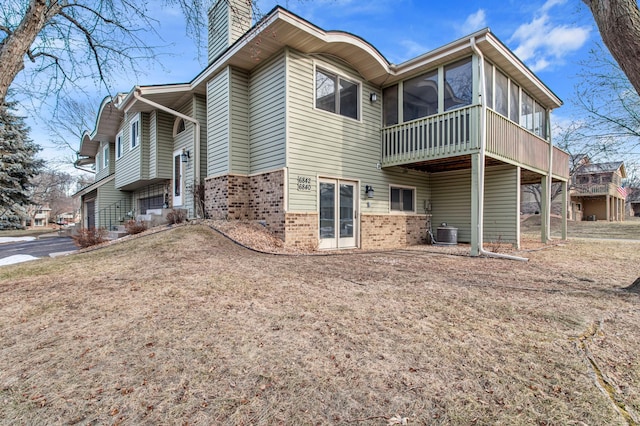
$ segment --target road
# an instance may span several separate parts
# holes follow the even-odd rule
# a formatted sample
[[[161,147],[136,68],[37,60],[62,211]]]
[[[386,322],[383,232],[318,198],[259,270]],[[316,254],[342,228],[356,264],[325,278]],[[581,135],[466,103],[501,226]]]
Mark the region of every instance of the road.
[[[23,241],[0,244],[0,260],[11,256],[20,255],[26,255],[39,258],[43,257],[47,257],[52,253],[73,251],[78,249],[77,248],[70,237],[44,237],[44,238],[28,241]]]

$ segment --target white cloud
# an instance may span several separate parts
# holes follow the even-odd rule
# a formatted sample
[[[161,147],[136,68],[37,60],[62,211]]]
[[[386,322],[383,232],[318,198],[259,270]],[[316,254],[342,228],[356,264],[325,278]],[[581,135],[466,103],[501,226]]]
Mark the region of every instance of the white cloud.
[[[523,24],[517,28],[509,41],[517,45],[513,52],[535,72],[543,70],[557,64],[563,63],[566,57],[581,48],[588,40],[590,31],[589,27],[574,26],[558,23],[553,21],[549,12],[551,8],[565,2],[565,0],[548,0],[543,6],[539,14],[531,22]]]
[[[461,29],[464,34],[468,34],[486,27],[487,25],[486,17],[486,13],[484,9],[479,9],[478,11],[468,16],[462,25]]]
[[[410,59],[414,58],[427,52],[432,49],[411,39],[404,39],[399,42],[403,49],[400,50],[394,55],[393,62],[400,63]]]

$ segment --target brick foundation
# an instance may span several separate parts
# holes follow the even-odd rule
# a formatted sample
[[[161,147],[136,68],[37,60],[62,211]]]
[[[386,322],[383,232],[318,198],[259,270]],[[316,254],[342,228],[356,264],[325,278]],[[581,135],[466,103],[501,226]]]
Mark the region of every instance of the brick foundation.
[[[318,213],[287,213],[285,217],[285,226],[284,231],[286,236],[285,241],[286,244],[296,247],[317,249],[319,241],[318,228],[319,218]]]
[[[264,221],[269,229],[284,240],[284,171],[269,173],[249,177],[245,176],[229,175],[205,179],[205,211],[208,217],[215,219],[244,220],[257,220]]]
[[[426,241],[426,227],[427,217],[424,215],[361,215],[361,241],[362,249],[382,249],[399,248],[411,245],[424,244]]]
[[[205,213],[213,219],[248,220],[264,221],[269,229],[288,245],[305,248],[318,248],[318,212],[300,213],[284,213],[284,171],[279,171],[249,177],[229,175],[205,179]],[[362,215],[360,226],[362,249],[384,249],[397,248],[426,243],[426,215]]]

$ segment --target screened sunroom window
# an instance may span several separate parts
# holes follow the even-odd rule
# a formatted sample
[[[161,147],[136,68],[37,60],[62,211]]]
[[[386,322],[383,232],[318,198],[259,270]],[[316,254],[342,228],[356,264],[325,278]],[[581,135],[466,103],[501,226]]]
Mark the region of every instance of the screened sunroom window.
[[[389,126],[393,125],[398,124],[398,85],[394,85],[389,87],[388,87],[383,90],[383,108],[384,126]]]
[[[405,81],[403,82],[403,121],[406,122],[423,117],[436,114],[438,113],[438,74],[436,70]]]
[[[508,118],[509,108],[509,100],[508,93],[509,81],[506,75],[496,70],[495,77],[495,111],[504,116]]]
[[[359,110],[359,84],[355,82],[350,81],[330,72],[320,69],[316,69],[316,108],[335,113],[358,120]]]
[[[513,122],[518,122],[519,114],[518,108],[520,96],[519,86],[512,81],[510,83],[510,113],[509,117]]]
[[[485,63],[485,91],[486,99],[485,103],[489,108],[493,108],[493,91],[494,87],[493,82],[493,67],[490,63],[485,60],[484,65]]]
[[[444,67],[445,90],[444,95],[445,111],[446,111],[472,104],[473,86],[472,65],[471,58],[467,58]]]

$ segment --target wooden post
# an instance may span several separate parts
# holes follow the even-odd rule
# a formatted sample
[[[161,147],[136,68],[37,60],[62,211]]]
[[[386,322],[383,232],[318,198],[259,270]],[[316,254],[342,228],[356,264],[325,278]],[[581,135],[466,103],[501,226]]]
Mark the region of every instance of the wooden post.
[[[546,244],[550,238],[550,197],[548,185],[548,181],[549,177],[545,175],[546,176],[542,176],[541,183],[541,241]]]
[[[564,180],[561,184],[562,204],[562,226],[561,231],[563,240],[567,239],[567,213],[568,197],[568,182]]]
[[[479,222],[480,210],[479,199],[480,185],[479,178],[480,158],[480,154],[472,154],[471,157],[471,233],[471,249],[470,256],[479,256],[480,252],[479,241],[480,243],[479,232]]]

